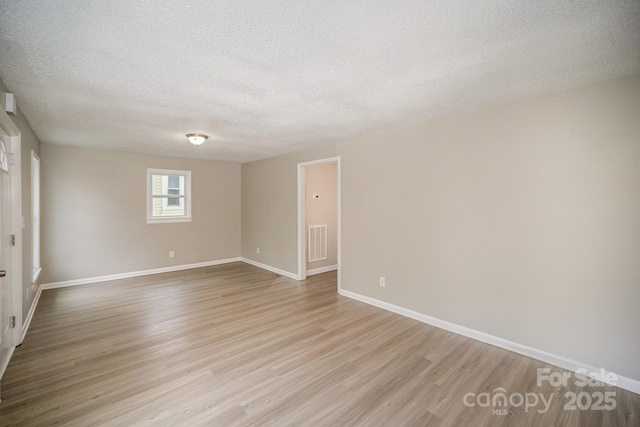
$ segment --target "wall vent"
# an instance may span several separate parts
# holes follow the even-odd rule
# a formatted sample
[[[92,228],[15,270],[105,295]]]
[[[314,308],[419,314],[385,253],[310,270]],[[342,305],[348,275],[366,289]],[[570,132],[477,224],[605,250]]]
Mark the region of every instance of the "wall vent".
[[[314,262],[327,259],[327,227],[326,223],[321,225],[317,225],[309,226],[308,233],[308,262]]]

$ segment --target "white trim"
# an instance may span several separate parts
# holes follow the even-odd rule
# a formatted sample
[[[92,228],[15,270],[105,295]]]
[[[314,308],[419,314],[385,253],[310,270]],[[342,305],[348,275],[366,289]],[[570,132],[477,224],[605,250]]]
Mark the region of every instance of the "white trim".
[[[342,288],[341,285],[342,282],[341,277],[341,215],[341,161],[340,156],[299,163],[297,164],[298,202],[298,269],[297,280],[305,280],[309,273],[306,268],[306,215],[305,192],[305,168],[308,166],[331,163],[336,163],[337,175],[337,264],[336,268],[338,272],[337,277],[337,288],[339,293]]]
[[[12,291],[13,303],[12,308],[16,321],[13,336],[13,345],[19,345],[21,342],[21,333],[23,321],[23,298],[24,294],[23,283],[23,265],[24,259],[22,255],[23,250],[22,207],[22,147],[21,135],[11,136],[11,149],[14,156],[13,166],[11,166],[12,180],[11,178],[12,192],[12,224],[13,234],[16,240],[12,255],[12,274],[14,283]]]
[[[42,269],[41,267],[37,269],[36,270],[33,275],[32,280],[32,284],[34,284],[37,282],[42,271]]]
[[[148,219],[146,220],[147,224],[156,224],[171,223],[190,222],[192,221],[191,217],[182,217],[170,216],[166,216],[162,218]]]
[[[298,225],[298,276],[300,280],[306,280],[306,258],[305,254],[306,250],[306,243],[305,239],[306,235],[306,212],[305,199],[306,175],[304,163],[299,163],[297,166],[297,190],[298,204],[297,208],[298,218],[297,217]]]
[[[617,374],[617,382],[616,387],[630,391],[640,395],[640,381],[636,380],[623,376]]]
[[[15,350],[15,346],[19,344],[19,338],[18,331],[21,331],[22,325],[22,236],[21,220],[22,210],[21,185],[22,181],[21,174],[21,133],[19,128],[7,114],[4,109],[0,109],[0,126],[10,138],[10,143],[8,149],[13,155],[13,164],[10,168],[11,184],[11,212],[12,234],[15,235],[16,243],[12,250],[11,257],[11,275],[12,279],[11,288],[11,310],[16,320],[16,324],[11,337],[11,347],[9,347],[6,359],[1,362],[0,371],[0,379],[2,378]]]
[[[11,254],[11,311],[16,320],[16,324],[11,337],[11,345],[18,345],[23,322],[22,315],[22,298],[23,294],[22,279],[22,168],[21,158],[22,156],[21,143],[21,132],[19,128],[3,109],[0,109],[0,126],[5,132],[9,136],[10,142],[8,149],[13,156],[13,161],[10,167],[11,185],[11,224],[12,234],[15,235],[15,245],[12,249]]]
[[[247,258],[241,257],[241,261],[246,263],[272,272],[292,279],[297,280],[301,280],[298,275],[287,271],[258,262]]]
[[[24,322],[22,329],[22,334],[20,344],[24,341],[31,322],[33,318],[38,303],[42,293],[42,289],[39,285],[28,314]]]
[[[32,238],[31,243],[32,247],[31,256],[32,276],[32,283],[36,283],[41,270],[41,228],[41,203],[42,199],[41,194],[41,165],[40,158],[34,150],[31,150],[31,230]]]
[[[108,281],[143,276],[155,274],[185,270],[218,265],[241,261],[241,257],[234,257],[236,258],[231,258],[205,262],[182,265],[132,272],[109,275],[95,277],[42,284],[40,287],[43,290],[60,288]]]
[[[16,326],[9,335],[7,345],[7,357],[0,361],[0,379],[2,378],[15,350],[19,338],[17,331],[22,324],[22,262],[21,197],[21,143],[20,130],[6,113],[4,109],[0,109],[0,127],[4,134],[9,140],[9,144],[5,147],[8,155],[13,153],[13,160],[10,164],[8,159],[10,187],[11,208],[10,217],[10,234],[15,234],[15,244],[10,251],[10,264],[7,266],[11,274],[4,280],[9,280],[10,294],[4,296],[10,300],[10,313],[3,313],[4,316],[15,316]]]
[[[600,369],[576,361],[517,343],[433,317],[398,306],[353,292],[342,289],[339,289],[339,294],[346,297],[407,317],[411,318],[430,325],[473,339],[505,349],[555,366],[575,372],[577,369],[584,368],[591,372],[598,372]],[[640,395],[640,381],[617,375],[617,382],[615,386],[635,393]]]
[[[309,276],[315,275],[327,272],[339,270],[337,265],[332,265],[330,266],[320,267],[315,269],[307,270],[306,274]]]

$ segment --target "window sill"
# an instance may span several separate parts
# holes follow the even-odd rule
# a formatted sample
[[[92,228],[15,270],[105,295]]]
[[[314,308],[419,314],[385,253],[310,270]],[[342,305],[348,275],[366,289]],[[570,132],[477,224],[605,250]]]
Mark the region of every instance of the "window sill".
[[[183,217],[179,218],[173,217],[169,217],[165,218],[147,218],[147,224],[155,224],[170,223],[191,222],[191,217]]]
[[[42,268],[38,268],[33,272],[32,284],[36,284],[42,270]]]

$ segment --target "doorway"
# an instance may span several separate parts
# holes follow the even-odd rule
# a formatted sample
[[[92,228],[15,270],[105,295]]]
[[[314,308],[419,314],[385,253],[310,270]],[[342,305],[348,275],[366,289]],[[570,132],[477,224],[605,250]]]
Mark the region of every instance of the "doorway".
[[[338,292],[341,288],[340,270],[341,262],[340,173],[340,157],[335,157],[298,164],[298,280],[305,280],[309,275],[327,271],[337,270]]]
[[[21,202],[20,131],[4,110],[0,110],[0,272],[0,327],[0,380],[4,372],[15,347],[21,343],[22,339],[22,258]]]
[[[11,331],[12,301],[12,288],[11,284],[12,274],[11,263],[12,265],[11,234],[11,190],[10,161],[9,151],[7,147],[9,140],[8,135],[2,131],[0,134],[0,328],[0,360],[5,360],[10,349],[13,343]]]

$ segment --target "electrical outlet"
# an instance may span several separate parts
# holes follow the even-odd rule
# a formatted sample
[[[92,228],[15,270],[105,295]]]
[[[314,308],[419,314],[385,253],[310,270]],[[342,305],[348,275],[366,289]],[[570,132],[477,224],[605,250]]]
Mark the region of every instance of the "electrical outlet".
[[[256,253],[259,254],[260,253],[260,249],[258,246],[256,249]]]
[[[380,276],[379,279],[379,286],[382,287],[386,287],[386,282],[385,277]]]
[[[174,258],[175,254],[174,255],[174,251],[169,251],[169,258]]]

